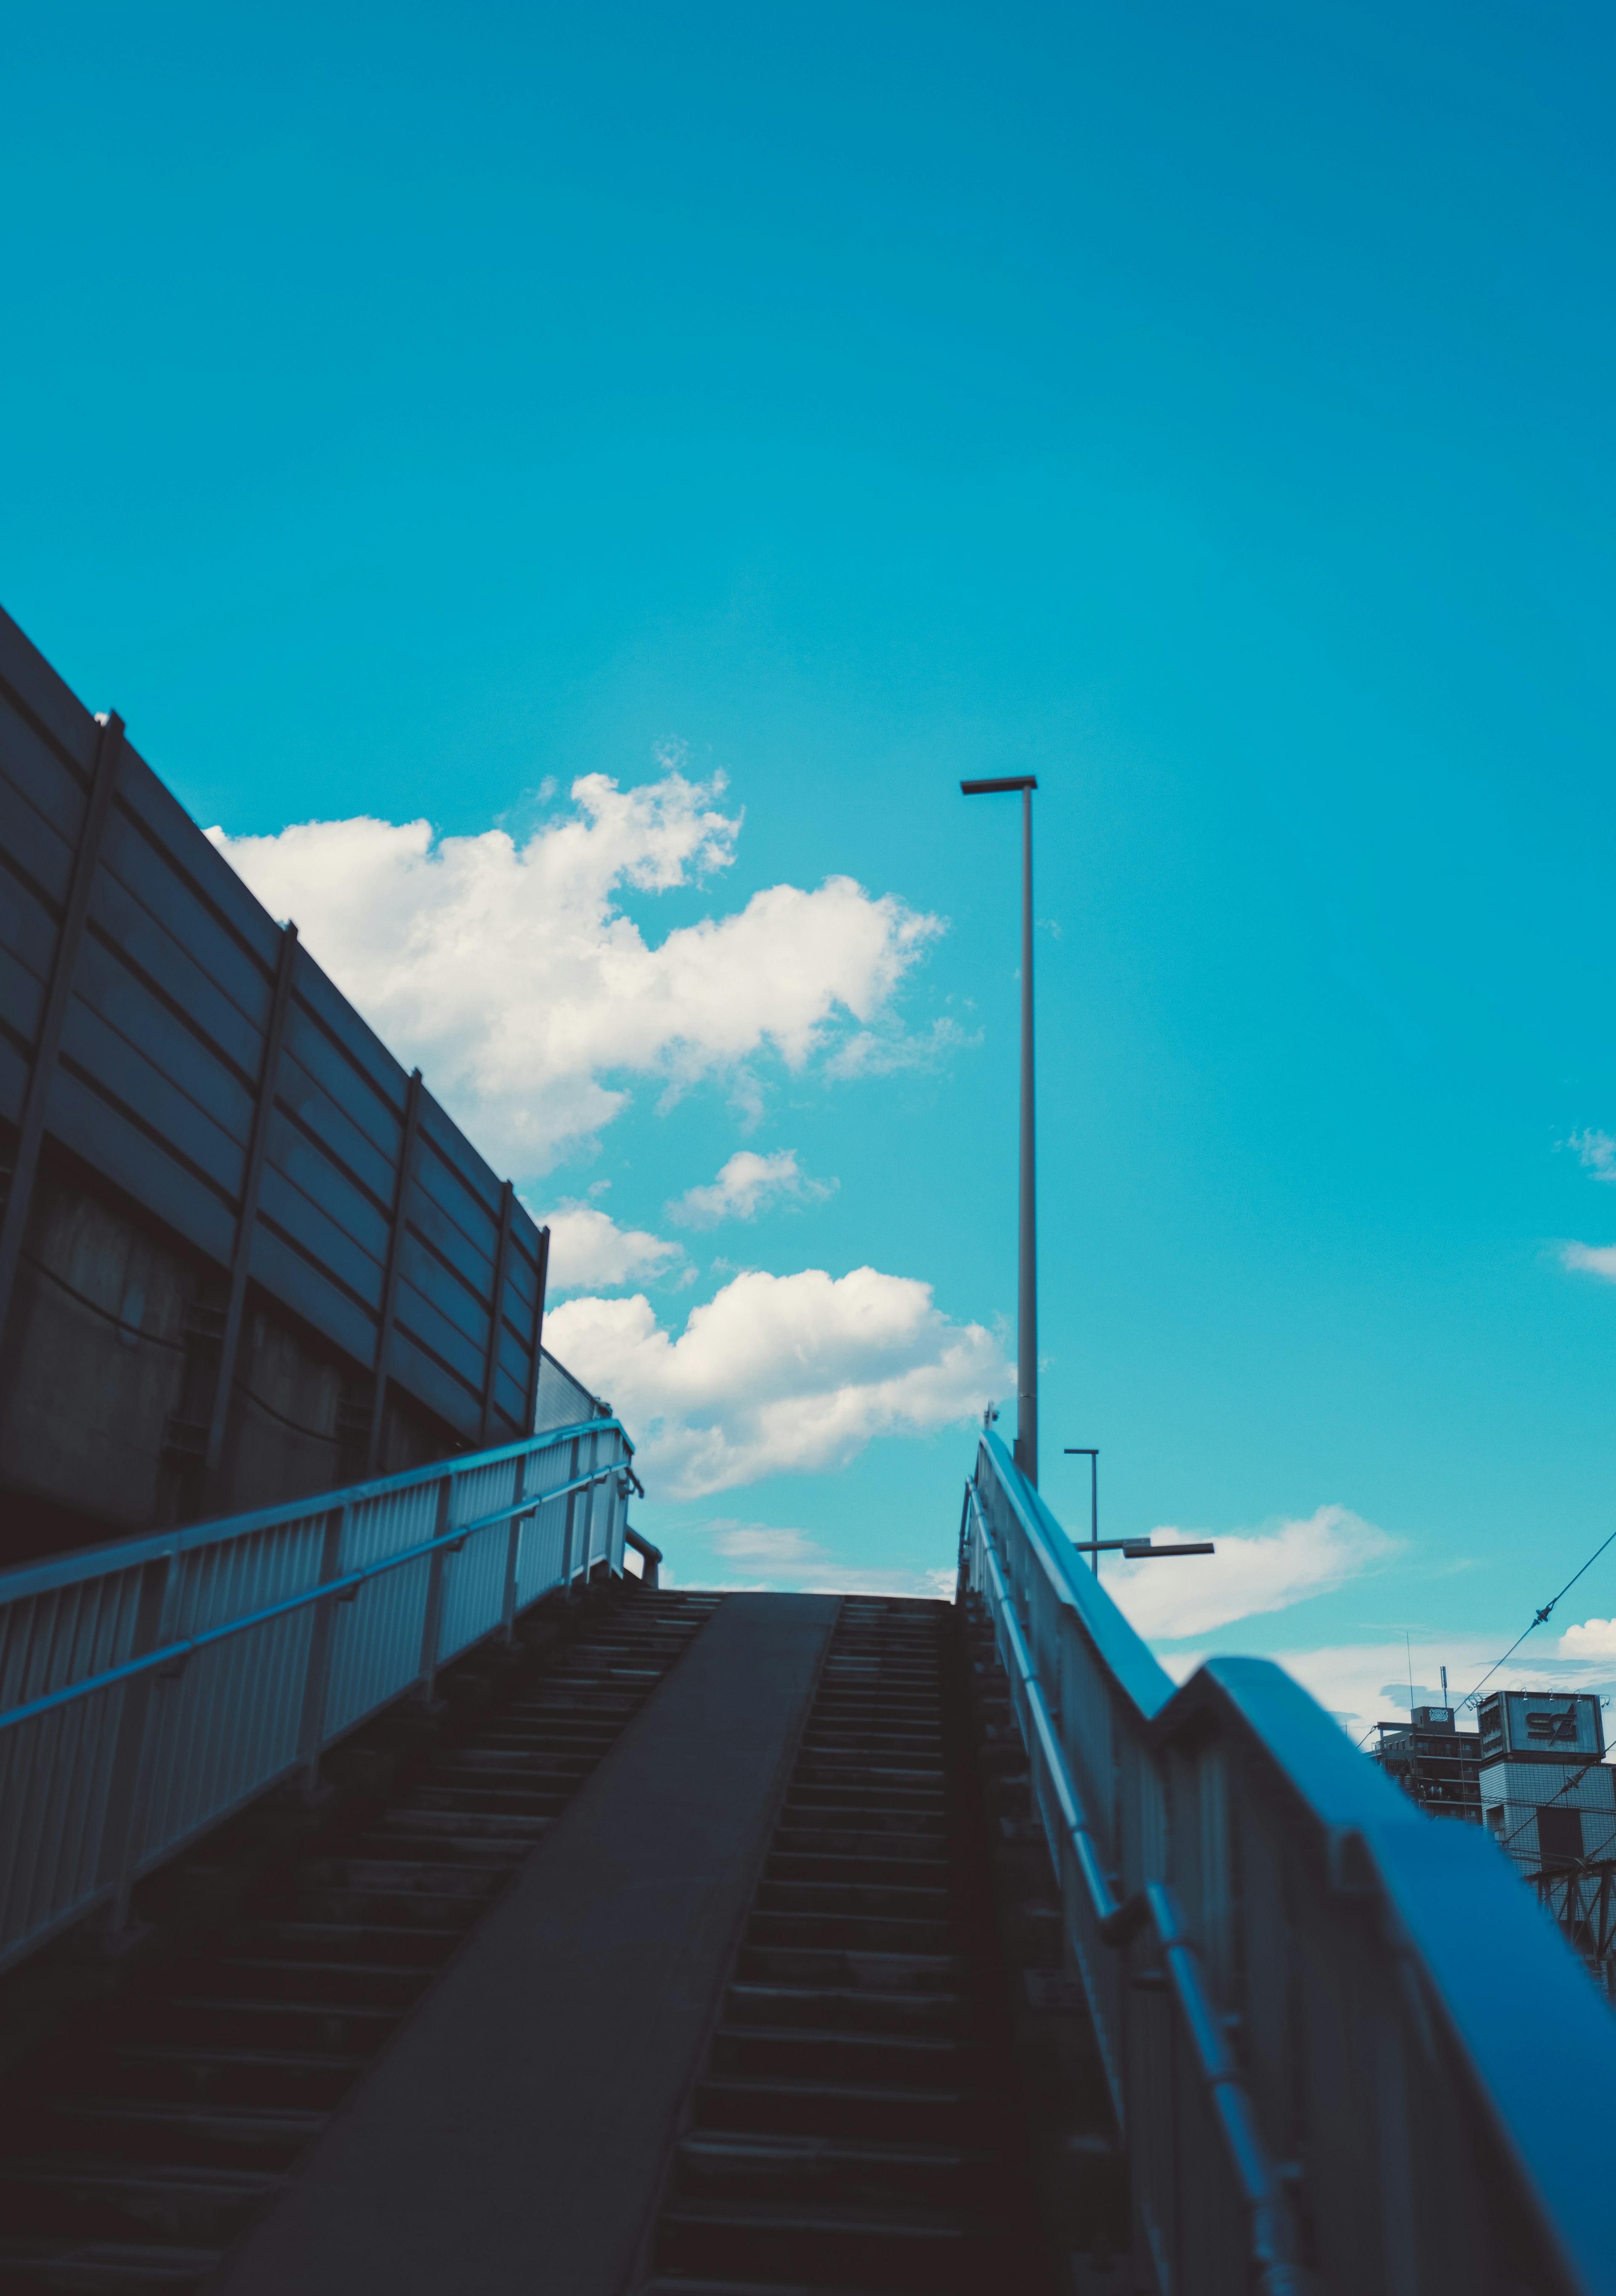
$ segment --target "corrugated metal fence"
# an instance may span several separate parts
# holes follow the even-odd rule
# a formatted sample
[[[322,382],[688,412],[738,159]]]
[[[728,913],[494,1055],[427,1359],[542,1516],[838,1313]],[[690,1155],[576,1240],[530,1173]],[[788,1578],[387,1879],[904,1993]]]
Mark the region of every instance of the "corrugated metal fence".
[[[492,1450],[271,1510],[83,1552],[0,1573],[0,1968],[103,1906],[120,1928],[133,1882],[268,1787],[301,1775],[312,1783],[323,1749],[414,1685],[429,1693],[436,1669],[491,1632],[509,1635],[519,1611],[603,1562],[621,1573],[631,1447],[617,1420],[595,1417]]]
[[[226,1275],[205,1340],[219,1365],[211,1409],[169,1438],[215,1470],[222,1453],[246,1287],[250,1280],[375,1374],[366,1456],[374,1472],[387,1387],[402,1386],[466,1443],[482,1445],[531,1430],[538,1371],[546,1237],[414,1076],[407,1075],[299,943],[294,927],[279,927],[135,750],[117,718],[93,718],[9,619],[0,612],[0,1117],[17,1129],[10,1168],[0,1172],[0,1328],[13,1285],[41,1145],[48,1134],[210,1260]]]

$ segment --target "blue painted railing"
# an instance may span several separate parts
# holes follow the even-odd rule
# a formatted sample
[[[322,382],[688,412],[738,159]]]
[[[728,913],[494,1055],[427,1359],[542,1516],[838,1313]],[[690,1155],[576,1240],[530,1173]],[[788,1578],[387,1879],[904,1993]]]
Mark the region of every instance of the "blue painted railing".
[[[1585,2296],[1616,2291],[1616,2251],[1607,2219],[1605,2114],[1616,2087],[1616,2021],[1573,1956],[1481,1830],[1429,1818],[1378,1772],[1293,1678],[1266,1660],[1211,1660],[1177,1689],[990,1431],[966,1492],[961,1564],[967,1588],[987,1603],[1028,1751],[1033,1792],[1060,1881],[1066,1953],[1090,2005],[1129,2167],[1136,2232],[1165,2296],[1293,2296],[1302,2291],[1426,2296],[1438,2290]]]
[[[437,1669],[488,1635],[510,1636],[522,1609],[603,1562],[621,1574],[632,1446],[616,1418],[596,1417],[513,1443],[290,1504],[0,1570],[0,1969],[98,1911],[114,1935],[126,1929],[132,1883],[265,1790],[299,1777],[313,1785],[323,1750],[405,1692],[430,1693]]]

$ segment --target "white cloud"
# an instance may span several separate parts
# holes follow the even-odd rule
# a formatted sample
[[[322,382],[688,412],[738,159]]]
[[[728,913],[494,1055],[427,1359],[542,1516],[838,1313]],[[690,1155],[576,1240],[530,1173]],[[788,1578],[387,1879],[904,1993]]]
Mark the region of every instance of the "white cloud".
[[[1328,1505],[1265,1535],[1217,1535],[1215,1556],[1103,1565],[1103,1583],[1138,1631],[1147,1636],[1170,1638],[1201,1635],[1236,1620],[1284,1608],[1342,1585],[1391,1552],[1394,1544],[1384,1532],[1341,1505]],[[1163,1525],[1151,1535],[1159,1544],[1209,1536]]]
[[[1567,1242],[1559,1248],[1562,1264],[1570,1271],[1588,1273],[1606,1282],[1616,1282],[1616,1246],[1594,1247],[1575,1242]]]
[[[900,1070],[934,1067],[953,1052],[980,1041],[947,1017],[937,1020],[924,1035],[912,1036],[901,1032],[862,1030],[847,1039],[826,1059],[825,1074],[842,1081],[891,1073]]]
[[[766,1566],[786,1567],[816,1562],[824,1552],[819,1545],[800,1530],[759,1523],[732,1521],[717,1522],[708,1527],[715,1551],[729,1558]]]
[[[623,1078],[653,1077],[676,1092],[705,1077],[726,1079],[745,1104],[759,1091],[745,1063],[770,1053],[797,1072],[880,1022],[901,979],[944,926],[890,894],[877,898],[844,875],[808,890],[783,883],[756,893],[741,909],[676,929],[652,946],[620,906],[622,894],[682,888],[734,862],[742,818],[718,809],[724,780],[696,783],[670,768],[652,783],[624,791],[602,774],[572,783],[573,813],[517,842],[502,831],[436,840],[427,821],[397,824],[366,817],[298,824],[267,838],[208,834],[275,914],[296,916],[310,951],[404,1058],[421,1062],[436,1091],[493,1161],[535,1175],[611,1120],[628,1103]]]
[[[1386,1640],[1264,1652],[1292,1674],[1358,1740],[1372,1743],[1374,1722],[1407,1724],[1410,1704],[1408,1677],[1414,1675],[1414,1703],[1441,1704],[1440,1669],[1445,1664],[1449,1672],[1448,1703],[1459,1708],[1458,1728],[1474,1730],[1475,1713],[1461,1704],[1486,1677],[1484,1695],[1505,1687],[1578,1689],[1603,1695],[1613,1689],[1611,1661],[1616,1647],[1559,1656],[1546,1640],[1536,1654],[1529,1643],[1512,1662],[1494,1672],[1495,1663],[1511,1636],[1449,1635],[1438,1641],[1421,1628],[1407,1647],[1400,1633]],[[1176,1681],[1186,1680],[1210,1652],[1203,1649],[1161,1652],[1161,1661]]]
[[[787,1197],[800,1201],[824,1201],[839,1184],[809,1179],[800,1168],[794,1151],[785,1150],[766,1156],[743,1149],[730,1157],[711,1185],[690,1188],[683,1197],[668,1206],[669,1216],[682,1226],[711,1226],[727,1218],[749,1220],[776,1201]]]
[[[548,1289],[551,1294],[600,1285],[616,1285],[670,1272],[684,1258],[682,1246],[646,1231],[620,1227],[608,1214],[586,1202],[569,1201],[542,1218],[551,1232]]]
[[[922,1599],[953,1603],[956,1592],[957,1566],[919,1570],[866,1569],[837,1570],[804,1582],[802,1592]]]
[[[1616,1661],[1616,1620],[1590,1619],[1579,1624],[1571,1626],[1561,1636],[1557,1650],[1564,1659],[1579,1661]]]
[[[956,1588],[956,1566],[922,1570],[901,1568],[843,1567],[836,1556],[803,1531],[757,1522],[717,1518],[688,1536],[709,1540],[714,1552],[730,1562],[770,1573],[767,1578],[723,1582],[726,1587],[822,1594],[858,1594],[952,1601]],[[679,1584],[711,1584],[710,1580],[680,1579]],[[664,1570],[663,1584],[673,1584]]]
[[[644,1295],[615,1300],[587,1296],[562,1303],[547,1320],[547,1341],[580,1379],[611,1399],[642,1447],[640,1464],[657,1497],[690,1499],[784,1471],[813,1472],[841,1466],[879,1434],[923,1432],[974,1418],[988,1396],[1013,1390],[1013,1372],[995,1339],[979,1324],[956,1324],[934,1305],[931,1285],[864,1267],[839,1279],[812,1268],[780,1277],[756,1270],[741,1272],[710,1301],[693,1309],[677,1339],[662,1328]]]
[[[1581,1163],[1601,1182],[1616,1183],[1616,1138],[1605,1132],[1590,1128],[1571,1135],[1566,1144],[1577,1153]]]

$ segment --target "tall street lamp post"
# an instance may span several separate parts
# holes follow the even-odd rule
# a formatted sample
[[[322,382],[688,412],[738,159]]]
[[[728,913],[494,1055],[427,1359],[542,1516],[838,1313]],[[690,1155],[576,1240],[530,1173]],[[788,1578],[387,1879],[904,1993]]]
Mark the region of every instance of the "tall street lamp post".
[[[1031,795],[1038,786],[1034,776],[961,781],[962,793],[968,796],[1021,791],[1022,806],[1022,917],[1017,1432],[1013,1454],[1020,1469],[1036,1488],[1038,1481],[1038,1344],[1036,1232],[1032,866]]]

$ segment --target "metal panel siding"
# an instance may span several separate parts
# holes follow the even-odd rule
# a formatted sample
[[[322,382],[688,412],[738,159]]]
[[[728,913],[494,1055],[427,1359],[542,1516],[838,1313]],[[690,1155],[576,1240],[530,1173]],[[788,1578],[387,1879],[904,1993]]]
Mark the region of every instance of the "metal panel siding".
[[[316,970],[299,962],[294,996],[287,1015],[285,1045],[302,1072],[354,1130],[393,1168],[396,1165],[407,1078],[395,1062],[385,1083],[379,1083],[368,1071],[355,1065],[345,1048],[313,1014],[306,990],[313,991]]]
[[[14,1123],[21,1119],[30,1067],[23,1056],[4,1036],[0,1036],[0,1113]]]
[[[184,946],[108,868],[97,873],[90,898],[90,931],[115,951],[118,960],[135,969],[200,1037],[207,1051],[249,1091],[259,1068],[263,1031],[218,987],[193,949]]]
[[[45,993],[45,983],[5,948],[0,948],[0,1021],[30,1046],[37,1042]]]
[[[422,1134],[468,1203],[482,1214],[487,1225],[487,1247],[491,1259],[497,1228],[501,1184],[492,1169],[430,1094],[423,1095],[422,1117]],[[454,1198],[445,1196],[446,1205],[453,1211]],[[475,1235],[481,1232],[474,1226],[471,1232]]]
[[[71,865],[71,849],[8,776],[0,776],[0,840],[12,870],[36,885],[45,897],[59,908],[65,900]],[[15,720],[0,721],[0,737],[9,741]]]
[[[48,978],[57,940],[57,922],[35,889],[4,865],[0,865],[0,943],[43,985]]]
[[[387,1105],[397,1107],[402,1101],[404,1077],[398,1061],[341,994],[306,948],[301,954],[297,990],[311,1018],[340,1050],[351,1074]]]
[[[187,1162],[202,1179],[233,1199],[240,1190],[245,1147],[176,1085],[141,1050],[76,996],[69,1003],[62,1034],[62,1060],[75,1064],[111,1100]]]
[[[475,1377],[480,1387],[488,1324],[488,1291],[472,1291],[466,1279],[468,1270],[450,1267],[431,1247],[406,1230],[400,1249],[400,1279],[438,1317],[472,1346],[476,1357]],[[431,1338],[432,1324],[416,1317],[424,1337]],[[487,1271],[486,1283],[491,1287],[493,1272],[491,1265]]]
[[[415,1176],[419,1190],[447,1224],[454,1243],[445,1255],[457,1263],[477,1264],[480,1272],[475,1281],[485,1292],[490,1281],[496,1248],[498,1222],[497,1205],[490,1206],[474,1193],[444,1158],[435,1144],[426,1137],[424,1121],[422,1129],[422,1152],[418,1159]]]
[[[53,831],[64,850],[70,850],[80,836],[87,806],[89,772],[70,766],[28,719],[12,707],[0,708],[0,769],[19,800]]]
[[[53,1078],[49,1108],[49,1131],[95,1168],[104,1171],[176,1233],[217,1260],[227,1262],[234,1233],[234,1218],[225,1193],[202,1185],[144,1128],[131,1120],[104,1093],[97,1092],[64,1067]]]
[[[381,1130],[390,1129],[390,1146],[384,1150],[340,1108],[283,1046],[276,1078],[275,1098],[280,1105],[349,1183],[363,1191],[387,1220],[397,1188],[398,1151],[402,1139],[402,1125],[383,1111]]]
[[[284,1232],[365,1304],[379,1310],[389,1225],[374,1205],[340,1174],[277,1109],[268,1119],[265,1164],[260,1181],[261,1215]]]
[[[417,1344],[402,1318],[395,1322],[391,1378],[420,1397],[469,1443],[476,1439],[480,1415],[480,1393],[466,1382],[452,1374],[424,1349]]]
[[[0,677],[12,688],[16,699],[40,721],[48,738],[88,777],[94,757],[95,726],[70,691],[8,615],[0,612]]]
[[[237,936],[244,951],[272,976],[280,939],[280,928],[131,744],[126,750],[126,769],[119,780],[119,802],[161,858],[165,874],[175,881],[169,899],[196,901],[228,933]]]
[[[406,1246],[400,1276],[396,1313],[399,1325],[412,1333],[420,1346],[428,1349],[480,1397],[485,1352],[469,1305],[457,1320],[451,1321],[414,1280],[414,1274],[431,1274],[431,1264],[416,1260],[412,1267]]]
[[[244,1148],[250,1133],[253,1096],[252,1089],[189,1022],[151,990],[98,936],[86,934],[74,975],[74,996],[115,1031],[232,1141]]]
[[[272,1003],[275,940],[273,925],[262,957],[258,951],[263,934],[244,938],[238,925],[221,915],[121,805],[115,805],[108,820],[100,872],[192,961],[220,996],[242,1017],[260,1046]],[[126,751],[126,770],[119,782],[119,799],[127,799],[149,775],[137,768]],[[255,1076],[259,1063],[250,1050],[241,1065]]]
[[[267,1224],[267,1216],[261,1216],[253,1235],[250,1267],[252,1280],[316,1329],[327,1333],[357,1362],[369,1363],[373,1356],[376,1334],[375,1317],[284,1236]]]
[[[458,1439],[475,1439],[480,1422],[502,1186],[430,1095],[422,1095],[420,1144],[408,1185],[399,1177],[406,1073],[306,951],[297,951],[282,1052],[273,1078],[261,1075],[283,933],[126,739],[89,889],[86,930],[75,955],[61,1053],[45,1103],[46,1131],[218,1267],[229,1268],[257,1096],[265,1081],[275,1104],[247,1264],[259,1287],[370,1369],[376,1364],[381,1287],[395,1206],[406,1231],[398,1305],[410,1334],[398,1338],[388,1383],[428,1407]],[[27,1102],[27,1061],[57,951],[58,919],[86,822],[101,729],[13,625],[0,618],[0,1114],[17,1118]],[[520,1425],[531,1372],[531,1331],[537,1316],[538,1233],[529,1213],[513,1205],[502,1328],[495,1333],[495,1411]]]

